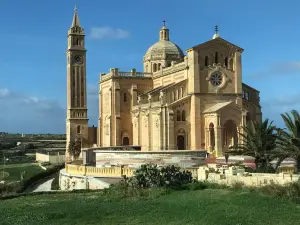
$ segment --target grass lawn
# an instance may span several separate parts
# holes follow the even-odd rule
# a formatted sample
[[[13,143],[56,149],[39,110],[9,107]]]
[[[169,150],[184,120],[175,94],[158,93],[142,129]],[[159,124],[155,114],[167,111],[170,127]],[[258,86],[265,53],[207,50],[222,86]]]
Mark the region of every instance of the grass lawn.
[[[105,199],[101,194],[96,192],[84,193],[69,193],[21,197],[9,200],[4,200],[0,201],[0,218],[1,224],[28,224],[32,225],[37,224],[82,224],[86,225],[93,224],[116,224],[133,225],[137,224],[144,225],[165,224],[180,225],[234,225],[273,224],[280,225],[299,224],[300,218],[300,206],[287,200],[280,199],[270,196],[264,196],[254,193],[221,189],[219,190],[206,189],[197,191],[179,191],[153,199],[145,200],[132,200],[128,199],[118,200],[113,200]]]
[[[5,165],[5,170],[4,168],[5,174],[5,181],[8,182],[17,181],[21,179],[21,172],[25,171],[24,179],[28,179],[28,178],[33,176],[43,171],[43,169],[39,166],[36,164],[25,163],[23,164],[11,164]],[[2,177],[3,171],[3,166],[1,167],[0,165],[0,180],[3,180],[3,175]],[[8,173],[8,177],[7,175]]]

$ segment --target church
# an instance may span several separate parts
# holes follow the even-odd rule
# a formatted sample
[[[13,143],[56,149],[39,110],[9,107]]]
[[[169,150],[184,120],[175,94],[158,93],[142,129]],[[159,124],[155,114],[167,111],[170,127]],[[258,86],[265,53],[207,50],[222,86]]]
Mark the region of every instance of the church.
[[[157,35],[159,40],[146,50],[142,60],[143,64],[143,71],[139,72],[135,69],[125,72],[117,68],[111,68],[108,73],[100,74],[99,87],[99,113],[98,128],[88,128],[88,122],[86,96],[86,60],[85,37],[84,29],[80,24],[77,10],[75,9],[72,25],[68,32],[67,67],[67,116],[66,125],[67,143],[77,135],[81,135],[85,146],[90,147],[94,144],[99,147],[120,146],[139,146],[142,151],[187,150],[205,150],[216,156],[221,156],[232,145],[242,141],[241,134],[245,125],[251,120],[261,122],[262,116],[260,102],[259,91],[242,82],[242,57],[243,49],[220,37],[217,25],[212,39],[198,45],[192,46],[184,51],[172,41],[176,39],[176,35],[170,36],[170,31],[164,23],[160,30],[152,36],[154,41]]]

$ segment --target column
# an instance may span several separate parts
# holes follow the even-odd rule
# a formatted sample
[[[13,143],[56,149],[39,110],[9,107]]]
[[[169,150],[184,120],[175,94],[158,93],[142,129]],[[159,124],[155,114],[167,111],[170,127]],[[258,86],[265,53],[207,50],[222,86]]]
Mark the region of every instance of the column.
[[[210,133],[209,128],[205,128],[205,147],[207,151],[210,151]]]
[[[218,157],[223,156],[222,147],[222,128],[219,124],[215,129],[215,147],[216,157]]]
[[[175,149],[175,145],[174,130],[174,113],[172,109],[168,109],[168,117],[167,121],[168,125],[167,131],[168,129],[168,148],[169,150],[173,150]]]
[[[193,95],[191,97],[190,114],[191,122],[191,137],[190,146],[191,150],[201,149],[201,121],[200,104],[200,100],[199,96]]]
[[[139,113],[134,113],[132,114],[133,126],[133,145],[139,145],[139,132],[140,134],[139,125]]]

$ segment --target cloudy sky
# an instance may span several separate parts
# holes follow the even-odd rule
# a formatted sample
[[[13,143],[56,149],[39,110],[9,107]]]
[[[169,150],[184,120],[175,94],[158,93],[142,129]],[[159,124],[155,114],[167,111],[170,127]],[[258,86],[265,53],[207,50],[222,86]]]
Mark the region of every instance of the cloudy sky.
[[[299,86],[300,62],[299,22],[300,18],[299,10],[300,6],[300,1],[294,0],[272,0],[272,5],[269,1],[253,0],[249,1],[233,0],[219,0],[209,1],[189,0],[184,3],[178,0],[128,0],[102,1],[72,0],[53,0],[49,1],[31,0],[24,1],[18,0],[0,0],[0,41],[1,45],[0,64],[0,131],[27,133],[65,133],[66,77],[66,65],[67,31],[71,24],[75,2],[79,11],[80,21],[86,31],[88,99],[90,125],[96,125],[98,116],[97,85],[100,72],[108,72],[109,68],[116,67],[125,72],[133,68],[142,69],[142,58],[148,48],[158,40],[158,32],[162,24],[161,20],[166,20],[171,33],[171,39],[184,50],[190,47],[211,39],[215,24],[219,25],[220,33],[223,38],[245,49],[243,56],[243,81],[260,91],[263,116],[275,121],[278,126],[283,125],[279,114],[294,109],[300,110],[300,90]]]

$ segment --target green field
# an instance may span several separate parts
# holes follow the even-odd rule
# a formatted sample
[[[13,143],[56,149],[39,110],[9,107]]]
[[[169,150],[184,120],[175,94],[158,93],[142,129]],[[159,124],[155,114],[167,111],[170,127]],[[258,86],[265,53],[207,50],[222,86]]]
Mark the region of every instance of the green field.
[[[17,181],[21,179],[21,174],[24,170],[25,172],[24,179],[28,179],[28,178],[33,176],[43,171],[43,169],[39,166],[36,164],[24,163],[22,164],[13,164],[5,165],[4,171],[5,176],[5,180],[6,182],[10,182]],[[4,165],[0,166],[0,180],[3,180],[3,166]]]
[[[146,200],[131,200],[127,199],[117,200],[112,200],[102,197],[100,192],[78,193],[71,193],[51,194],[21,197],[9,200],[4,200],[0,201],[0,218],[1,224],[28,224],[32,225],[37,224],[82,224],[86,225],[93,224],[124,224],[129,225],[133,224],[148,225],[157,224],[188,225],[192,224],[197,225],[242,225],[265,224],[280,225],[299,224],[300,218],[300,206],[290,201],[276,198],[272,196],[263,196],[253,192],[234,191],[223,189],[215,190],[207,189],[196,191],[177,191],[157,198]]]

